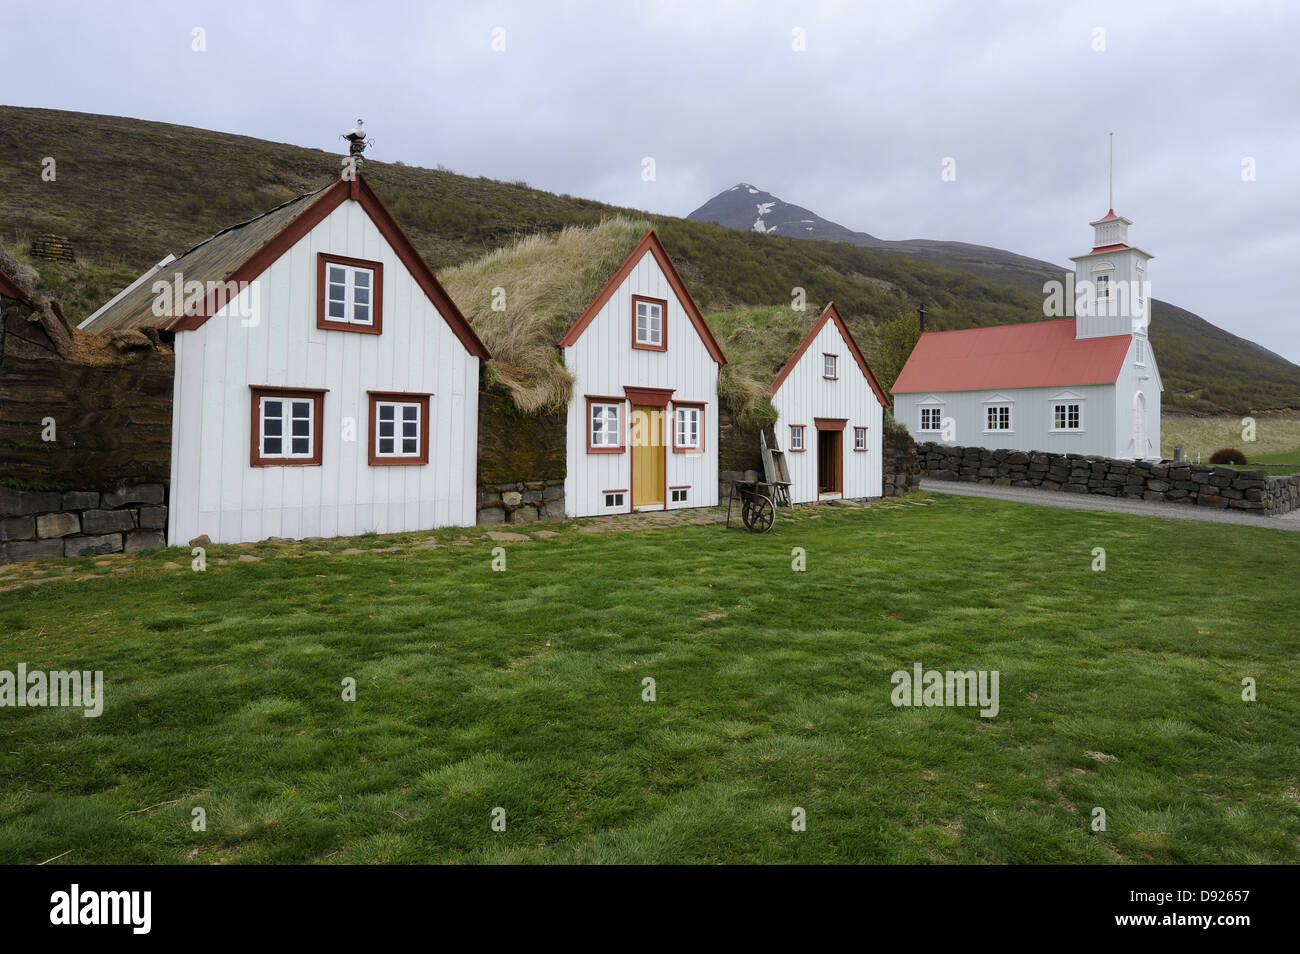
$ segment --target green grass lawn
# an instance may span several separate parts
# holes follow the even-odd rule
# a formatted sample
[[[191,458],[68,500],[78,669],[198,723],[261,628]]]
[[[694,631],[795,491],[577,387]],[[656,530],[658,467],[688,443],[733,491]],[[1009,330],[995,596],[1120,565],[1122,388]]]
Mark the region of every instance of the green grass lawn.
[[[442,548],[313,557],[320,544],[209,549],[207,572],[191,572],[186,550],[50,568],[50,574],[101,574],[0,591],[0,667],[103,669],[107,703],[100,719],[69,709],[0,708],[0,862],[386,862],[1300,862],[1300,701],[1296,693],[1300,536],[1286,532],[936,496],[929,502],[804,511],[763,537],[707,526],[587,534],[565,524],[554,539],[493,544],[475,530],[331,544],[376,547],[435,538]],[[1000,671],[1000,714],[984,720],[974,708],[893,708],[890,674],[919,662],[927,668]],[[794,546],[806,548],[807,572],[791,571]],[[1242,701],[1242,678],[1257,680],[1258,701]],[[1094,807],[1106,809],[1107,831],[1089,830]],[[490,569],[495,545],[506,548],[506,572]],[[341,700],[343,678],[357,679],[357,701]],[[207,831],[190,830],[193,808],[206,809]],[[1093,547],[1106,548],[1107,570],[1092,572]],[[807,831],[791,830],[794,808],[807,810]],[[642,701],[644,677],[656,680],[657,701]],[[490,828],[493,808],[505,808],[505,831]]]

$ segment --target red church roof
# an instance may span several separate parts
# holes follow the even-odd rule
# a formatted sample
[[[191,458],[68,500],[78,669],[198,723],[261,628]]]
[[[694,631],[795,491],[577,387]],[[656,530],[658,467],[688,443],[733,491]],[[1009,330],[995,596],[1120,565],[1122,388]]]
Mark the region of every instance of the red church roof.
[[[1115,383],[1131,344],[1130,334],[1076,340],[1074,318],[1056,320],[922,334],[892,389],[893,393],[937,392],[1037,387],[1060,387]]]

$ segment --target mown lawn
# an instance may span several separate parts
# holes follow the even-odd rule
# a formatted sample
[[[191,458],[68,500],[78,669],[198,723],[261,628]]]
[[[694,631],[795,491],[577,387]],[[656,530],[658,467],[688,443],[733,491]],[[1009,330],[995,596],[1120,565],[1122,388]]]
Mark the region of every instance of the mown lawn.
[[[1300,536],[1286,532],[936,496],[929,503],[806,512],[762,538],[709,526],[586,534],[567,524],[554,539],[493,544],[478,531],[442,531],[443,548],[311,557],[305,547],[210,548],[207,572],[191,572],[188,551],[169,550],[115,562],[129,571],[0,592],[0,667],[103,669],[108,703],[97,720],[68,709],[0,709],[0,862],[398,862],[1300,862],[1300,701],[1297,696]],[[972,708],[893,708],[891,672],[924,668],[1000,671],[1000,714],[985,720]],[[263,553],[262,563],[214,562],[239,553]],[[791,571],[794,546],[806,548],[807,572]],[[1107,831],[1089,830],[1094,807],[1106,809]],[[341,700],[343,678],[357,679],[357,701]],[[206,809],[207,831],[190,830],[193,808]],[[491,570],[494,545],[505,547],[507,570]],[[1242,701],[1244,677],[1257,681],[1258,701]],[[657,701],[642,701],[644,677],[656,680]],[[792,831],[794,808],[806,809],[807,831]],[[1094,547],[1106,548],[1106,571],[1093,572]],[[505,831],[490,828],[495,807],[505,808]]]

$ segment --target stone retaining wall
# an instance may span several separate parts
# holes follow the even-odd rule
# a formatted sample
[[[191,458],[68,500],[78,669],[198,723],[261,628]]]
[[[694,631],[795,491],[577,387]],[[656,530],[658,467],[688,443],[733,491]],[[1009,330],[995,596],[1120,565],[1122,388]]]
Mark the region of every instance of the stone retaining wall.
[[[1265,514],[1282,514],[1300,507],[1300,475],[1271,476],[1264,470],[1239,470],[1235,468],[1182,462],[1118,460],[1093,456],[951,446],[928,442],[916,446],[922,475],[935,479],[1086,493],[1243,510]]]
[[[106,492],[16,491],[0,487],[0,563],[97,555],[164,546],[167,512],[165,487],[160,484],[140,484]]]

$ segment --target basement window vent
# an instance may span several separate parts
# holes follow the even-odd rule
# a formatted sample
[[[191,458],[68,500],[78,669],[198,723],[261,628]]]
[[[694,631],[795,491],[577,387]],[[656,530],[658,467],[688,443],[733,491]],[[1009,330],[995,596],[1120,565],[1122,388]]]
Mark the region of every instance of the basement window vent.
[[[671,492],[671,502],[687,502],[688,498],[688,488],[672,489]]]
[[[604,496],[604,506],[608,508],[613,507],[622,507],[624,504],[624,495],[621,491],[616,493],[606,493]]]

